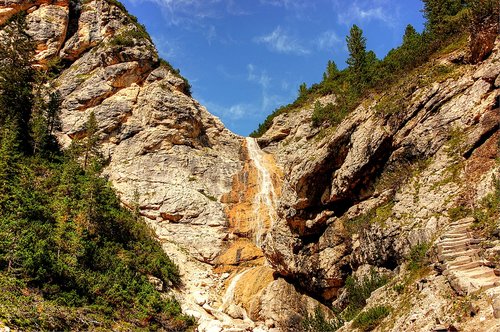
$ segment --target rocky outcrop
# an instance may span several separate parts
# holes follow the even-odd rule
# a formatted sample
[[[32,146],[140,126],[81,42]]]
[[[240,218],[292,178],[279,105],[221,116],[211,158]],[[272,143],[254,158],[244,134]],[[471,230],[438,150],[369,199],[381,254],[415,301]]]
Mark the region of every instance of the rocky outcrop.
[[[500,251],[500,243],[476,243],[480,237],[456,233],[466,226],[453,220],[461,211],[475,208],[494,191],[500,168],[498,163],[500,62],[499,38],[489,32],[478,39],[480,48],[472,52],[471,64],[463,64],[463,51],[431,60],[445,70],[441,74],[424,65],[416,76],[401,80],[401,94],[390,91],[367,100],[336,126],[311,127],[312,105],[276,117],[270,130],[259,141],[265,152],[251,139],[244,140],[226,129],[221,122],[190,96],[187,82],[159,56],[151,40],[142,26],[115,1],[95,0],[79,3],[67,0],[47,1],[9,0],[0,5],[0,25],[16,13],[26,10],[28,31],[36,44],[36,59],[43,70],[58,72],[52,84],[62,97],[60,143],[65,146],[85,135],[85,124],[92,113],[97,119],[101,151],[107,163],[104,173],[118,191],[125,206],[136,206],[157,234],[166,252],[179,264],[184,283],[183,288],[172,291],[188,313],[199,319],[199,331],[269,330],[300,331],[300,322],[318,307],[330,318],[331,312],[324,304],[342,304],[347,294],[342,290],[347,276],[372,266],[382,271],[391,270],[392,282],[373,294],[366,306],[390,305],[398,315],[384,321],[384,329],[393,331],[430,329],[454,323],[455,312],[450,308],[450,299],[460,299],[456,293],[480,292],[475,304],[487,309],[462,325],[464,329],[475,325],[495,329],[497,325],[482,322],[499,314],[495,270],[477,264],[492,265]],[[412,279],[407,262],[414,247],[436,245],[437,254],[434,261],[436,269]],[[456,256],[471,248],[481,256],[470,261]],[[335,103],[335,95],[319,98],[321,104]],[[470,281],[484,271],[487,279]],[[406,300],[397,290],[407,287]],[[481,291],[484,286],[493,287],[486,293]],[[407,299],[413,308],[403,306]],[[152,278],[155,287],[163,287]]]
[[[310,292],[327,300],[335,298],[346,277],[359,266],[366,264],[392,269],[401,265],[407,258],[411,248],[418,244],[433,242],[450,220],[449,210],[457,206],[476,207],[486,192],[492,192],[492,174],[499,174],[498,145],[500,116],[498,107],[500,62],[498,38],[496,45],[488,59],[477,65],[455,65],[446,58],[434,59],[450,69],[446,77],[430,77],[427,84],[417,84],[418,80],[408,76],[402,84],[410,85],[408,96],[379,96],[362,104],[336,127],[313,128],[311,122],[312,106],[276,116],[271,128],[259,141],[267,151],[273,154],[284,171],[285,177],[279,208],[279,220],[274,223],[269,241],[264,246],[264,252],[273,266],[280,274],[292,279]],[[403,105],[401,98],[405,98],[406,107],[399,107],[398,111],[390,110],[388,98]],[[334,97],[324,97],[320,102],[324,104]],[[421,75],[431,75],[423,67]]]
[[[500,18],[497,16],[500,11],[500,3],[493,1],[489,2],[477,3],[473,9],[474,14],[471,16],[474,23],[471,27],[469,43],[469,47],[471,51],[469,60],[475,64],[483,60],[490,55],[494,47],[496,39],[498,35],[500,27]]]
[[[190,96],[187,82],[165,61],[160,59],[150,38],[143,27],[116,1],[96,0],[82,2],[62,0],[54,2],[36,1],[9,1],[0,6],[0,23],[5,23],[15,13],[26,11],[28,32],[35,42],[37,66],[57,76],[51,83],[61,96],[61,129],[57,137],[64,148],[85,135],[85,125],[92,113],[96,117],[101,153],[107,162],[104,172],[118,192],[125,206],[137,206],[162,243],[164,249],[179,266],[184,287],[171,291],[187,313],[198,319],[200,331],[214,331],[257,328],[265,331],[290,326],[290,317],[301,317],[321,304],[296,290],[284,279],[276,279],[260,248],[276,215],[275,204],[280,192],[281,174],[271,155],[263,153],[253,139],[244,140],[226,129],[221,122]],[[286,304],[274,295],[287,293],[285,301],[294,300]],[[151,277],[151,283],[158,288],[166,288]],[[287,308],[285,312],[275,310],[277,304]],[[295,303],[302,308],[298,316],[295,312]],[[227,296],[232,287],[234,296]]]
[[[105,171],[126,205],[139,204],[141,213],[149,219],[152,226],[163,240],[180,243],[201,261],[212,263],[220,251],[225,235],[226,218],[223,205],[218,201],[222,194],[228,192],[231,185],[231,177],[241,168],[238,153],[241,139],[224,128],[223,124],[186,93],[186,82],[165,62],[160,60],[153,44],[142,26],[116,3],[104,1],[90,1],[79,4],[61,0],[55,3],[18,1],[4,6],[2,19],[7,20],[10,15],[26,9],[28,31],[37,45],[36,59],[46,67],[60,59],[64,69],[53,83],[62,98],[61,118],[62,129],[57,138],[66,146],[84,134],[84,126],[91,113],[95,114],[99,127],[99,137],[102,143],[101,151],[109,163]]]
[[[451,223],[446,233],[443,234],[437,243],[438,255],[439,261],[444,264],[444,268],[443,275],[447,276],[451,285],[458,294],[463,295],[471,294],[482,289],[487,289],[500,286],[500,277],[496,276],[494,270],[487,266],[488,262],[480,259],[479,256],[481,249],[479,245],[483,240],[475,238],[468,232],[474,221],[474,218],[465,218]]]

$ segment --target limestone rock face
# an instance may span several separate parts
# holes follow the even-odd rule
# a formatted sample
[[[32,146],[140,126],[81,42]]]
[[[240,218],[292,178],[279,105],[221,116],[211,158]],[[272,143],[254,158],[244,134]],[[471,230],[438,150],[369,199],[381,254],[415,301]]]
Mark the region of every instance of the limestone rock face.
[[[499,43],[498,38],[491,55],[478,65],[452,65],[456,75],[438,82],[415,86],[410,91],[407,107],[396,112],[385,112],[381,101],[364,102],[336,127],[315,128],[311,126],[312,106],[276,116],[271,128],[259,141],[266,151],[274,154],[285,175],[278,211],[279,219],[274,223],[269,241],[264,244],[264,253],[275,269],[311,292],[326,299],[334,299],[347,276],[360,265],[366,264],[393,269],[402,263],[412,247],[421,243],[432,243],[437,235],[450,220],[449,210],[457,206],[476,206],[486,192],[483,186],[492,186],[491,173],[499,175],[498,144],[500,116],[498,106],[499,91],[497,83],[500,71]],[[318,100],[324,104],[328,97]]]
[[[451,324],[453,315],[449,299],[455,295],[440,265],[425,278],[411,281],[404,278],[407,260],[417,245],[432,247],[439,237],[456,236],[453,232],[445,233],[460,210],[475,208],[495,190],[495,182],[499,177],[499,122],[500,54],[497,30],[478,32],[477,49],[472,54],[471,64],[463,64],[464,53],[432,60],[450,70],[444,78],[428,73],[406,79],[405,103],[392,105],[390,92],[365,101],[337,126],[311,127],[312,105],[276,117],[271,128],[258,142],[266,153],[262,153],[254,141],[245,140],[227,130],[221,122],[190,96],[187,82],[159,58],[154,45],[142,26],[113,1],[93,0],[76,5],[68,0],[45,1],[7,0],[0,5],[0,25],[20,11],[26,11],[28,30],[36,45],[36,58],[41,68],[49,68],[54,60],[61,59],[62,71],[52,83],[62,97],[60,142],[65,147],[85,135],[85,124],[92,112],[97,118],[102,153],[108,162],[104,172],[118,192],[125,206],[136,206],[159,237],[165,250],[180,267],[185,290],[172,290],[187,312],[200,320],[199,331],[292,331],[300,329],[300,321],[318,307],[329,317],[331,311],[320,303],[341,304],[346,296],[343,287],[347,276],[371,266],[383,271],[391,270],[392,283],[375,292],[367,302],[369,307],[379,304],[396,305],[399,300],[396,289],[408,288],[413,308],[401,312],[383,328],[394,331],[434,329],[437,322]],[[499,328],[481,317],[498,317],[500,290],[492,288],[489,293],[478,297],[481,304],[494,304],[463,325],[463,331],[475,326]],[[498,257],[500,244],[487,243],[486,258]],[[326,96],[318,99],[321,104],[335,103],[335,96]],[[476,245],[474,236],[467,234],[463,238]],[[469,263],[488,264],[478,258]]]
[[[226,129],[221,122],[189,95],[187,82],[159,57],[153,44],[142,26],[119,5],[111,1],[99,0],[85,1],[78,5],[66,0],[52,2],[11,0],[0,5],[0,24],[16,13],[26,10],[28,31],[37,46],[36,58],[41,68],[49,68],[58,58],[63,69],[52,83],[61,96],[61,129],[57,137],[64,148],[85,135],[85,125],[92,113],[96,116],[102,156],[108,161],[104,172],[118,192],[125,206],[137,206],[162,243],[166,252],[180,267],[184,290],[172,290],[186,312],[199,320],[199,331],[251,329],[266,331],[285,322],[294,313],[292,304],[305,301],[309,304],[302,315],[319,302],[297,292],[294,287],[283,280],[274,282],[274,270],[266,266],[262,251],[253,242],[254,238],[263,239],[272,221],[268,216],[274,215],[274,204],[268,204],[255,208],[251,206],[255,200],[269,200],[259,189],[264,167],[251,160],[244,140]],[[235,297],[227,304],[222,297],[227,287],[228,271],[238,270],[243,263],[253,266],[242,284],[235,285]],[[245,204],[249,220],[255,212],[262,215],[262,228],[249,224],[242,226],[242,215],[234,211]],[[271,298],[280,292],[294,298],[285,313],[277,313],[273,307],[281,300]],[[278,189],[273,193],[272,200],[279,194],[280,173],[276,168],[269,177],[268,185],[274,183]],[[271,157],[262,155],[262,164],[274,164]],[[257,144],[251,140],[253,154],[261,153]],[[155,288],[167,288],[151,278]],[[215,263],[222,267],[218,271],[214,270]],[[235,179],[241,177],[240,185]]]
[[[32,36],[36,44],[36,59],[41,60],[56,56],[64,42],[66,35],[69,18],[69,8],[67,2],[62,2],[58,4],[43,4],[29,13],[27,17],[27,24],[29,28],[27,32]]]
[[[61,117],[62,129],[57,138],[65,147],[84,134],[84,126],[92,111],[97,119],[102,152],[108,163],[105,173],[118,191],[125,205],[139,204],[141,212],[148,220],[161,240],[177,242],[199,260],[212,263],[220,251],[227,221],[220,197],[231,189],[231,178],[241,167],[239,156],[241,138],[225,129],[221,122],[187,94],[186,82],[171,70],[170,66],[159,60],[156,49],[142,26],[119,6],[104,0],[86,1],[78,5],[63,0],[54,2],[9,1],[0,6],[0,20],[5,21],[19,11],[26,10],[28,31],[36,45],[36,59],[43,66],[57,58],[62,58],[63,70],[53,83],[62,98]]]
[[[21,11],[26,11],[27,33],[30,34],[35,45],[36,59],[42,64],[48,59],[57,55],[65,40],[68,31],[70,4],[70,0],[61,0],[50,2],[40,0],[34,1],[13,0],[5,1],[0,8],[0,24],[3,24],[15,14]]]
[[[318,308],[324,311],[326,319],[330,319],[331,317],[327,308],[316,300],[306,295],[299,293],[292,284],[288,283],[283,279],[277,279],[265,288],[260,298],[260,307],[259,316],[268,318],[265,321],[280,322],[275,324],[283,331],[303,331],[302,323],[307,314],[314,312]]]

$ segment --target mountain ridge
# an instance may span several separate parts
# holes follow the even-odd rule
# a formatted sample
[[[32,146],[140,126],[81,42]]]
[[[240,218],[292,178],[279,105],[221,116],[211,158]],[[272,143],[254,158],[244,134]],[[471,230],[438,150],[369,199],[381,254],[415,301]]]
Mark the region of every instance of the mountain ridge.
[[[145,29],[118,2],[101,0],[77,2],[62,0],[56,2],[11,0],[0,7],[0,21],[4,23],[15,13],[26,11],[27,31],[35,41],[37,66],[53,76],[52,83],[61,96],[61,130],[56,136],[64,147],[85,136],[88,119],[95,117],[101,152],[107,160],[103,175],[110,180],[125,206],[137,207],[167,252],[179,266],[184,285],[172,291],[182,305],[184,312],[198,319],[200,331],[248,330],[261,331],[310,331],[339,328],[345,331],[363,327],[361,319],[366,312],[379,315],[378,329],[394,331],[438,329],[436,321],[468,327],[499,328],[495,318],[500,310],[488,304],[488,297],[496,304],[496,286],[487,293],[458,288],[463,284],[444,272],[452,262],[433,253],[444,245],[437,238],[456,234],[443,231],[458,223],[464,239],[484,245],[477,252],[490,273],[500,266],[496,256],[500,243],[495,234],[498,196],[499,124],[500,51],[498,38],[477,63],[466,63],[463,45],[438,55],[398,82],[404,95],[392,91],[370,94],[337,121],[313,121],[318,109],[340,102],[338,93],[312,97],[273,118],[266,133],[256,141],[262,147],[233,133],[190,96],[188,82],[166,62],[161,60]],[[469,304],[481,307],[481,315],[460,315],[450,303],[464,300],[461,293],[474,294]],[[466,217],[475,217],[474,222],[462,222]],[[403,300],[413,301],[409,309]]]

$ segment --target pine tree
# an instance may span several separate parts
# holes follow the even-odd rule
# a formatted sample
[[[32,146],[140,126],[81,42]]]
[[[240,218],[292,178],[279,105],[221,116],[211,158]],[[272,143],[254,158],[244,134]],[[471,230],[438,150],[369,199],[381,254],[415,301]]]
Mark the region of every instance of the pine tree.
[[[370,85],[375,81],[376,81],[382,77],[377,77],[381,74],[380,73],[378,69],[380,61],[377,57],[375,53],[372,51],[368,51],[366,54],[365,60],[364,81],[363,83],[368,85],[369,83]]]
[[[18,144],[18,131],[14,123],[8,123],[3,125],[0,134],[0,211],[3,211],[3,207],[8,203],[10,196],[11,188],[14,182],[13,178],[17,167],[16,165],[19,159]]]
[[[334,61],[330,60],[329,60],[327,64],[326,72],[323,75],[323,80],[325,81],[334,79],[339,72],[337,66]]]
[[[88,169],[89,165],[95,162],[100,163],[101,159],[101,156],[98,144],[99,138],[97,134],[99,129],[95,115],[92,110],[85,125],[85,132],[86,136],[83,144],[84,152],[83,150],[84,155],[83,166],[84,169]]]
[[[358,92],[365,86],[366,82],[366,70],[367,62],[366,43],[366,39],[363,35],[363,31],[356,25],[353,25],[350,30],[350,34],[346,38],[347,45],[349,52],[349,57],[346,62],[349,66],[350,75],[353,86]]]
[[[35,95],[35,100],[30,123],[33,151],[35,154],[40,153],[44,153],[57,150],[57,141],[54,135],[54,131],[60,127],[59,112],[61,101],[59,93],[55,92],[49,93],[47,88],[41,83],[38,83]],[[48,93],[48,101],[46,96]]]
[[[304,97],[306,96],[308,91],[306,83],[302,83],[299,87],[299,98]]]
[[[443,37],[451,33],[455,28],[450,25],[452,18],[460,12],[466,5],[465,1],[461,0],[423,0],[424,4],[423,12],[426,19],[426,30],[436,36]]]
[[[32,67],[32,57],[34,53],[34,48],[30,37],[25,31],[26,26],[25,21],[25,17],[17,13],[3,29],[3,34],[0,42],[0,131],[5,127],[16,128],[17,132],[16,136],[19,143],[20,148],[26,152],[30,150],[30,139],[29,124],[33,103],[33,93],[34,71]]]

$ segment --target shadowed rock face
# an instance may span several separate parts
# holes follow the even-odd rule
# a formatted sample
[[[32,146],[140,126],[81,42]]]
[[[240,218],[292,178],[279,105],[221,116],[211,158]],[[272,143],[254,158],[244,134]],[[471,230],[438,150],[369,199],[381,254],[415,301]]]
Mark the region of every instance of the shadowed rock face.
[[[453,59],[443,58],[433,60],[454,69],[455,75],[439,82],[414,87],[407,99],[407,106],[396,113],[384,113],[377,101],[365,102],[335,128],[312,128],[310,122],[312,107],[277,116],[271,128],[259,141],[274,155],[285,174],[279,209],[279,219],[273,225],[268,242],[263,247],[264,253],[274,268],[281,274],[293,279],[305,289],[326,299],[334,299],[348,274],[359,266],[366,264],[392,269],[401,264],[412,246],[425,241],[432,242],[436,233],[449,222],[448,209],[458,205],[473,206],[485,195],[484,187],[492,188],[492,174],[498,173],[498,148],[491,150],[487,158],[481,150],[497,141],[500,118],[498,106],[500,62],[498,38],[494,49],[486,60],[476,65],[452,65]],[[458,168],[453,179],[450,174],[453,164]],[[471,177],[469,172],[473,169],[475,174]]]

